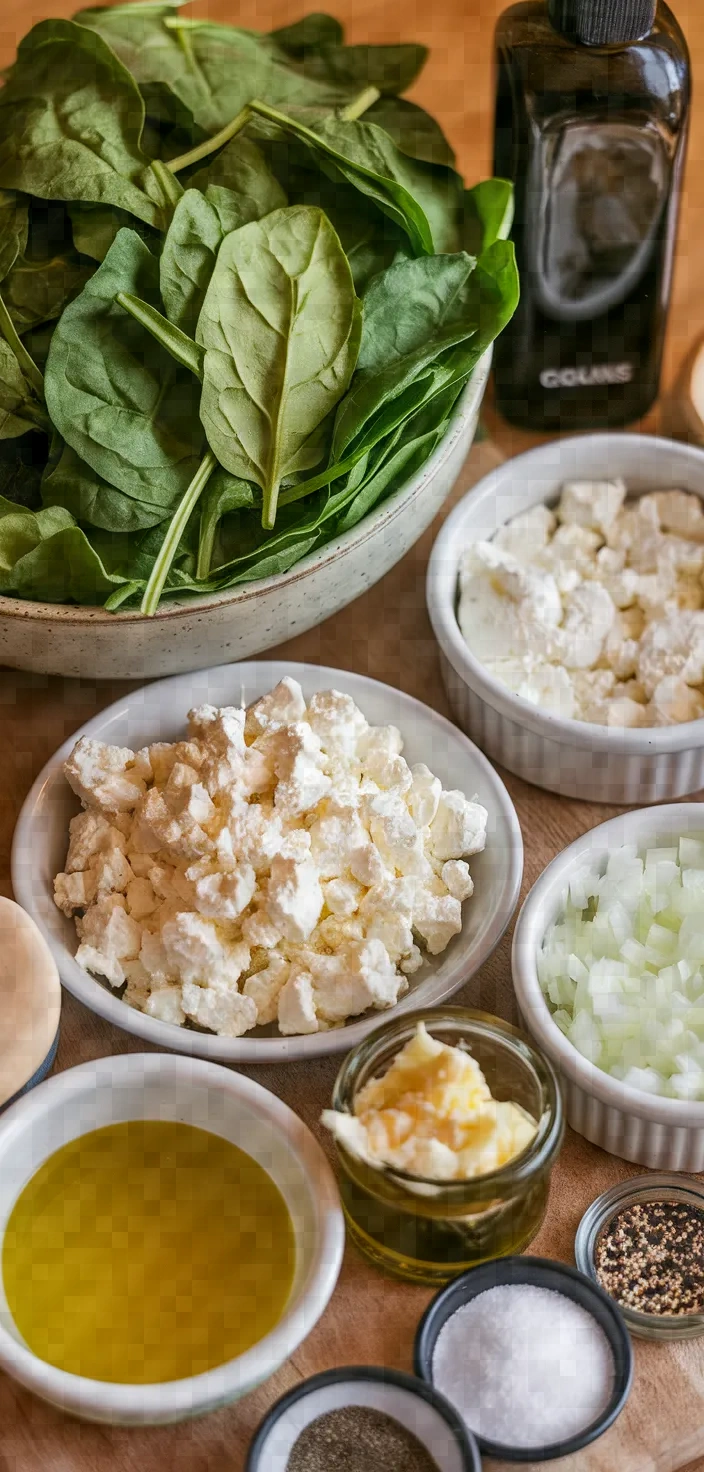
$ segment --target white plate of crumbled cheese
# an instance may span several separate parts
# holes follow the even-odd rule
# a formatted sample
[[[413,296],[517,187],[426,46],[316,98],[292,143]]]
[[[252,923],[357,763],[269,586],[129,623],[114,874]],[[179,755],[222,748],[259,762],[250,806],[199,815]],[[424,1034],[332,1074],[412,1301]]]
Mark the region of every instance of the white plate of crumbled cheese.
[[[261,661],[219,667],[154,683],[116,702],[63,745],[37,779],[23,807],[15,834],[12,864],[15,896],[41,927],[68,990],[99,1015],[151,1043],[213,1059],[251,1063],[318,1056],[349,1049],[394,1011],[441,1004],[472,976],[499,943],[517,902],[524,861],[520,828],[509,794],[487,759],[454,725],[413,698],[364,676],[318,666]]]

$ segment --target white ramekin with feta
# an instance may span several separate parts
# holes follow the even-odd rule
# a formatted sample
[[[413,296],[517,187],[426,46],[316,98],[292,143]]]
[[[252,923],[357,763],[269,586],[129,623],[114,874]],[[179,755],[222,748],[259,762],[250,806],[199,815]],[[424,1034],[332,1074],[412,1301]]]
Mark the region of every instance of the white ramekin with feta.
[[[638,434],[594,434],[552,441],[495,467],[462,498],[442,527],[430,558],[427,582],[428,611],[440,648],[442,674],[456,721],[491,758],[532,783],[571,797],[631,805],[676,798],[704,786],[704,452],[692,446]]]
[[[498,680],[523,699],[561,717],[610,726],[638,728],[674,725],[704,717],[704,507],[699,497],[677,489],[659,489],[628,501],[624,479],[566,481],[554,510],[540,503],[510,519],[490,540],[471,542],[461,558],[458,622],[469,649]]]
[[[120,991],[124,1001],[155,1019],[236,1038],[261,1025],[275,1024],[284,1036],[326,1031],[371,1010],[394,1007],[427,955],[438,956],[462,929],[462,903],[473,895],[468,859],[485,849],[488,811],[475,799],[444,786],[424,762],[407,765],[400,731],[393,725],[370,725],[350,695],[334,690],[315,691],[306,704],[300,684],[288,676],[250,707],[203,705],[190,710],[186,740],[153,743],[137,751],[82,736],[64,764],[65,777],[84,807],[72,820],[64,869],[54,879],[55,902],[65,915],[76,917],[78,965]]]

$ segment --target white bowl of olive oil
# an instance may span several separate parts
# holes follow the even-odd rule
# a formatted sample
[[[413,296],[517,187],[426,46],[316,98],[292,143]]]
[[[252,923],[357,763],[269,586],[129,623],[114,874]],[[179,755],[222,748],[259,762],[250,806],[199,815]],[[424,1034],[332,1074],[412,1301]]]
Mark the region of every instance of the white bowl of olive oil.
[[[218,1065],[181,1056],[128,1054],[87,1063],[57,1075],[12,1105],[0,1122],[0,1367],[44,1400],[82,1419],[123,1425],[162,1424],[201,1414],[239,1398],[274,1373],[309,1333],[329,1301],[338,1277],[344,1242],[343,1219],[332,1172],[317,1142],[295,1114],[263,1087]]]

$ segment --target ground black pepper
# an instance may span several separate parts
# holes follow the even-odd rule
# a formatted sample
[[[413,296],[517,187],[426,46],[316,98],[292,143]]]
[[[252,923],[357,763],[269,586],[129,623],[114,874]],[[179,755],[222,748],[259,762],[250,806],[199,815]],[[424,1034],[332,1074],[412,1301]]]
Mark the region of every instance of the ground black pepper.
[[[426,1472],[438,1472],[438,1465],[419,1440],[396,1420],[382,1412],[365,1406],[353,1405],[331,1411],[319,1417],[305,1428],[295,1443],[286,1466],[286,1472],[378,1472]]]
[[[595,1251],[595,1267],[599,1283],[619,1305],[650,1315],[681,1315],[704,1311],[704,1211],[696,1207],[669,1201],[647,1201],[623,1208],[612,1217],[599,1236]]]

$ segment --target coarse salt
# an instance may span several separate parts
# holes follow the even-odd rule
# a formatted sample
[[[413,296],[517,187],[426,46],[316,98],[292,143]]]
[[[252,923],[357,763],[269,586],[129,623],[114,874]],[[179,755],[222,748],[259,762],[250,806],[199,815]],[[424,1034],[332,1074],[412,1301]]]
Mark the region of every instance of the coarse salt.
[[[444,1324],[437,1339],[432,1362],[433,1385],[454,1404],[471,1430],[487,1439],[511,1448],[545,1448],[575,1436],[592,1424],[606,1409],[614,1386],[614,1359],[606,1336],[591,1313],[563,1293],[529,1284],[513,1284],[488,1289],[457,1310]]]

